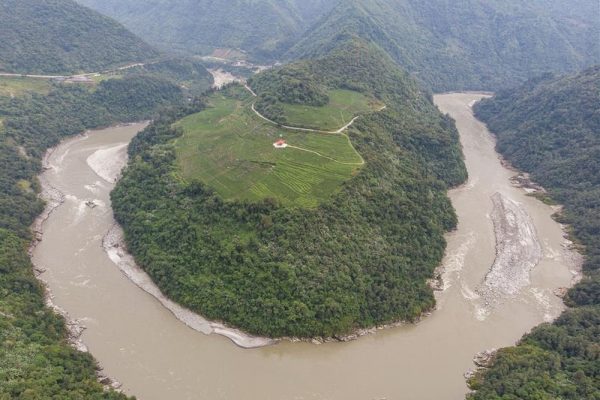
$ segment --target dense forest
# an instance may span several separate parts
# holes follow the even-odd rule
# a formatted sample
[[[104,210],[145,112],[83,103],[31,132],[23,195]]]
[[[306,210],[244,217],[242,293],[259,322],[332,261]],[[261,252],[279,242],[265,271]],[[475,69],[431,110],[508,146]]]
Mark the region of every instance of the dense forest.
[[[96,87],[63,84],[54,84],[47,95],[30,92],[16,97],[0,97],[0,172],[0,269],[0,383],[0,398],[15,399],[124,399],[124,396],[112,391],[105,391],[97,381],[95,361],[90,355],[78,352],[67,343],[64,320],[44,306],[44,290],[36,279],[27,252],[31,237],[29,226],[45,205],[36,197],[39,186],[37,176],[41,168],[41,158],[46,149],[57,144],[62,138],[79,133],[87,129],[102,127],[118,122],[135,121],[150,118],[160,107],[184,102],[181,89],[169,81],[149,76],[138,76],[127,79],[105,80]]]
[[[328,103],[329,97],[325,86],[319,82],[316,76],[307,68],[311,63],[308,62],[304,63],[297,63],[251,77],[248,82],[259,95],[254,107],[261,113],[277,123],[284,124],[288,124],[281,103],[315,106],[323,106]]]
[[[547,188],[549,197],[564,205],[564,210],[557,218],[573,227],[572,237],[581,245],[585,255],[584,280],[568,292],[564,302],[570,307],[555,323],[541,325],[524,337],[516,347],[500,350],[491,368],[482,372],[472,380],[471,387],[477,391],[470,399],[600,399],[600,212],[600,102],[600,67],[595,67],[576,75],[557,78],[548,75],[529,82],[517,89],[499,92],[494,98],[481,102],[476,108],[476,114],[497,135],[499,152],[518,168],[531,173],[534,180]]]
[[[94,72],[120,65],[148,60],[159,55],[156,51],[116,22],[71,0],[2,0],[0,4],[0,72],[10,72],[36,74],[68,74],[80,72]]]
[[[122,71],[117,71],[120,77],[127,79],[134,78],[139,76],[150,77],[160,80],[167,80],[180,87],[183,91],[185,95],[191,98],[202,94],[208,90],[214,82],[213,76],[206,68],[202,62],[188,57],[180,57],[176,58],[164,58],[159,61],[151,62]]]
[[[184,182],[178,176],[172,140],[182,133],[171,125],[186,112],[163,116],[138,136],[130,146],[131,163],[112,195],[115,214],[125,231],[128,248],[168,297],[212,319],[221,320],[255,334],[274,336],[328,337],[350,333],[353,329],[403,320],[412,321],[434,306],[433,293],[427,282],[443,256],[445,245],[443,233],[456,225],[456,217],[446,194],[447,188],[465,181],[466,173],[458,141],[458,134],[451,120],[442,116],[414,82],[405,74],[377,47],[353,38],[326,57],[306,62],[306,71],[316,83],[332,88],[348,87],[372,93],[388,105],[386,111],[364,115],[348,132],[353,144],[365,159],[366,165],[327,201],[314,208],[286,207],[271,198],[258,202],[224,201],[200,181]],[[236,87],[225,90],[225,95],[234,95]],[[188,113],[204,107],[200,103]]]
[[[350,0],[341,2],[309,31],[285,56],[292,59],[321,54],[342,35],[355,34],[379,44],[402,66],[427,86],[438,92],[450,90],[493,90],[521,83],[527,79],[547,71],[571,71],[600,62],[597,39],[599,33],[597,1],[591,0],[578,0],[567,5],[558,0],[539,0],[527,2],[499,0],[461,0],[457,1],[437,0]]]
[[[251,53],[254,58],[263,59],[277,58],[285,49],[289,48],[312,23],[327,12],[335,4],[335,0],[245,0],[218,2],[207,0],[186,1],[158,0],[154,1],[140,0],[77,0],[81,3],[116,19],[149,42],[164,50],[176,50],[198,54],[210,53],[214,48],[225,48],[242,49]]]

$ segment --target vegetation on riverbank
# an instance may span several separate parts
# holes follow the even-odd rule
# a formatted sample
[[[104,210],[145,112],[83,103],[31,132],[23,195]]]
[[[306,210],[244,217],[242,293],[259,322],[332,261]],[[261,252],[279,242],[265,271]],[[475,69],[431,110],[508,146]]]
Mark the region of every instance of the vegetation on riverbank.
[[[213,78],[211,74],[200,61],[190,58],[181,57],[179,58],[170,58],[127,69],[124,73],[124,77],[127,78],[140,75],[169,80],[181,87],[187,96],[199,96],[209,89],[213,83]]]
[[[469,399],[539,399],[554,398],[580,400],[600,398],[600,244],[600,189],[600,67],[595,67],[577,75],[555,78],[547,76],[529,82],[520,88],[499,92],[494,98],[481,102],[476,108],[476,114],[498,137],[497,149],[516,167],[531,174],[533,179],[548,190],[548,195],[564,206],[564,210],[557,218],[573,227],[573,237],[585,252],[584,280],[568,292],[564,302],[570,307],[555,323],[541,325],[523,338],[518,346],[500,350],[490,369],[482,371],[471,380],[471,387],[477,391]]]
[[[49,84],[48,95],[28,91],[17,97],[0,96],[0,117],[3,121],[3,128],[0,132],[0,231],[0,398],[21,399],[79,398],[92,399],[126,399],[115,391],[105,391],[96,376],[96,363],[90,355],[78,352],[67,343],[67,334],[64,319],[44,306],[44,290],[35,277],[27,252],[31,239],[30,225],[45,205],[38,198],[39,185],[37,176],[41,169],[41,159],[46,149],[55,145],[63,138],[80,133],[87,129],[102,127],[119,122],[135,121],[148,118],[159,108],[165,105],[184,102],[181,89],[170,82],[150,77],[140,76],[126,80],[109,80],[101,82],[93,91],[88,86]]]
[[[269,198],[258,202],[226,200],[200,182],[183,182],[176,177],[179,171],[172,141],[183,133],[173,125],[181,116],[163,116],[133,141],[130,147],[131,164],[112,195],[115,214],[125,231],[128,248],[167,296],[211,319],[221,320],[255,334],[273,336],[332,336],[346,334],[357,328],[403,320],[414,320],[434,305],[433,292],[426,283],[444,254],[444,232],[456,225],[456,217],[446,194],[447,187],[464,182],[466,175],[455,127],[449,119],[443,117],[412,81],[379,48],[353,39],[325,57],[310,62],[313,72],[327,82],[329,88],[339,88],[349,82],[388,105],[387,110],[362,116],[348,131],[348,135],[366,163],[356,176],[344,183],[330,199],[313,208],[291,207]]]

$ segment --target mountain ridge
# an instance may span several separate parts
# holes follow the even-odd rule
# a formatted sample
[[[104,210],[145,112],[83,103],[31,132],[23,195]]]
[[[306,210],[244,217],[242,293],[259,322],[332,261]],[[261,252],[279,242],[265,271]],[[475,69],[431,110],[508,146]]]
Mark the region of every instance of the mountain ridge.
[[[128,31],[121,25],[109,18],[69,0],[49,0],[42,2],[34,0],[3,0],[0,5],[0,71],[22,73],[58,74],[101,71],[107,68],[147,60],[158,55],[154,49]]]
[[[435,91],[496,89],[513,85],[547,71],[564,72],[578,69],[600,61],[600,50],[591,38],[599,36],[600,25],[594,16],[600,17],[591,0],[580,0],[569,9],[552,0],[553,7],[544,7],[548,2],[536,1],[526,5],[514,2],[467,0],[452,2],[441,0],[422,2],[415,0],[350,0],[339,4],[312,27],[302,39],[286,52],[285,59],[313,57],[342,33],[353,34],[375,42],[385,49],[398,63]]]
[[[313,20],[331,7],[335,0],[286,0],[282,1],[266,0],[237,0],[228,4],[206,0],[191,2],[174,2],[162,0],[143,1],[139,0],[77,0],[82,4],[95,9],[120,21],[139,35],[162,49],[205,54],[210,53],[213,49],[224,47],[249,51],[255,59],[274,59],[291,45]]]

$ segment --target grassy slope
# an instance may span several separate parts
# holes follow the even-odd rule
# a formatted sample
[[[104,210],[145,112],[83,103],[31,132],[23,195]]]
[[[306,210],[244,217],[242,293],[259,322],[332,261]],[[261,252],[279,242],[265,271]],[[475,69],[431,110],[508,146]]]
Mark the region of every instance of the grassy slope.
[[[52,86],[48,80],[19,77],[0,77],[0,96],[19,96],[29,92],[34,92],[43,94],[47,94]]]
[[[530,82],[520,88],[502,92],[492,99],[481,103],[476,109],[477,114],[498,137],[498,150],[517,167],[528,172],[549,191],[550,196],[566,207],[559,220],[572,226],[574,237],[585,248],[584,280],[569,291],[565,301],[570,307],[554,324],[543,324],[524,337],[518,346],[501,350],[490,369],[483,372],[470,382],[477,392],[469,398],[474,400],[551,399],[600,399],[600,393],[600,117],[600,66],[577,75],[554,79],[548,78]]]
[[[177,142],[178,163],[184,178],[189,181],[198,179],[213,188],[225,199],[258,201],[269,197],[277,199],[286,205],[307,206],[312,207],[325,200],[360,168],[361,159],[344,135],[309,133],[285,130],[260,119],[249,109],[254,99],[241,86],[227,90],[231,93],[217,93],[209,98],[208,110],[187,117],[176,125],[184,129],[184,134]],[[284,137],[289,145],[301,148],[274,149],[273,144],[280,136]]]
[[[381,102],[372,99],[358,92],[338,89],[339,90],[332,90],[328,92],[329,102],[325,106],[317,107],[308,105],[290,104],[282,104],[283,110],[283,114],[287,122],[288,126],[308,128],[326,131],[336,131],[350,122],[355,117],[370,112],[379,110],[382,106]]]
[[[0,71],[26,73],[72,73],[82,71],[96,71],[117,65],[146,60],[157,56],[156,51],[116,22],[70,0],[48,0],[43,2],[35,0],[3,0],[0,5]]]

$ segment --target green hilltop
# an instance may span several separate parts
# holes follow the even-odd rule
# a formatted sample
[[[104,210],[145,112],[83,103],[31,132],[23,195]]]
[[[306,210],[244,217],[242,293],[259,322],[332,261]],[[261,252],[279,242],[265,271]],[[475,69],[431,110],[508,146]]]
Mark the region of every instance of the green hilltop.
[[[433,292],[427,284],[444,253],[444,232],[454,226],[457,220],[446,194],[447,187],[464,182],[466,175],[456,130],[451,120],[440,114],[426,95],[376,46],[354,38],[321,58],[289,66],[293,69],[303,68],[317,86],[332,99],[336,90],[361,94],[385,104],[387,108],[366,112],[346,132],[349,141],[340,135],[311,132],[294,134],[254,115],[248,105],[255,100],[239,85],[206,97],[200,105],[163,116],[131,142],[131,165],[111,196],[116,217],[125,229],[129,249],[168,297],[208,317],[260,335],[314,337],[344,335],[356,329],[402,320],[414,320],[434,306]],[[340,179],[323,187],[313,182],[340,166],[324,157],[308,157],[289,147],[276,153],[271,143],[281,134],[332,159],[352,162],[348,169],[339,169]],[[256,179],[257,173],[273,195],[236,196],[236,190]],[[300,202],[286,200],[286,192],[303,193],[302,184],[313,185]],[[253,85],[259,97],[271,89],[261,84],[259,76]],[[273,185],[279,171],[284,171],[282,185]],[[299,90],[296,100],[312,98]],[[295,170],[287,170],[290,163],[304,164]],[[285,74],[285,67],[264,74]],[[207,126],[220,131],[214,136]],[[255,156],[261,163],[249,162]]]
[[[0,72],[10,72],[36,74],[68,74],[80,72],[94,72],[125,64],[144,61],[157,56],[157,52],[118,23],[71,0],[3,0],[0,5]]]

